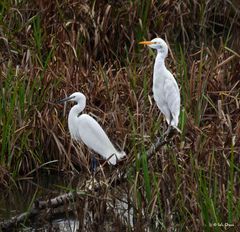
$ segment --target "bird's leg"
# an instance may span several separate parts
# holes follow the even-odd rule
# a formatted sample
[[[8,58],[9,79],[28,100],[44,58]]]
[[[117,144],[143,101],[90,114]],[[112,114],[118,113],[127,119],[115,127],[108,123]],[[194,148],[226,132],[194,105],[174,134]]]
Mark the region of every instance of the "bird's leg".
[[[169,134],[172,129],[172,127],[169,123],[168,128],[164,133],[164,137],[168,137]]]
[[[166,137],[167,138],[173,128],[171,125],[171,122],[173,118],[171,112],[170,114],[170,118],[168,126],[168,128],[164,133],[163,137]]]
[[[90,169],[93,176],[95,176],[97,165],[97,161],[95,155],[92,155],[91,164]]]

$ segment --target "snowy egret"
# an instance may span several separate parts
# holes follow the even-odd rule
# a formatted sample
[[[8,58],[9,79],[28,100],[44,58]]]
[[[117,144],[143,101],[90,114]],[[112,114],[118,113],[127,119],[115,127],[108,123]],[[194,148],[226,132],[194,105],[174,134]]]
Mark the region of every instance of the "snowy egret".
[[[86,107],[86,99],[85,95],[79,92],[75,92],[68,97],[61,100],[58,102],[61,103],[67,101],[73,101],[78,103],[72,107],[69,113],[68,120],[68,125],[71,136],[74,140],[80,140],[90,148],[107,160],[110,164],[115,165],[117,161],[121,159],[126,155],[124,151],[119,151],[115,148],[102,128],[96,120],[87,114],[83,114],[79,115]]]
[[[179,88],[175,79],[170,71],[166,68],[165,63],[165,59],[168,53],[168,47],[166,43],[162,38],[156,38],[150,41],[143,41],[138,44],[148,45],[149,47],[157,50],[157,55],[155,61],[153,73],[153,95],[158,107],[165,117],[168,124],[168,128],[165,134],[168,135],[172,126],[180,132],[178,128],[178,121],[180,110],[180,93]]]

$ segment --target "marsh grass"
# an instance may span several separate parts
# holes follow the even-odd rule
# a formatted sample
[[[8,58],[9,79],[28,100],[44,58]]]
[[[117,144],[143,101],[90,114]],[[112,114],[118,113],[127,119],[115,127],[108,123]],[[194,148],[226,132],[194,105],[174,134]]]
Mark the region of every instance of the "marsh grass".
[[[87,112],[95,116],[114,142],[121,148],[124,143],[128,158],[127,162],[134,162],[128,176],[128,205],[134,207],[135,229],[140,231],[149,228],[153,230],[202,231],[222,231],[220,227],[210,227],[215,223],[226,223],[233,224],[235,229],[240,226],[239,165],[240,144],[239,103],[239,14],[233,1],[216,1],[206,2],[192,1],[162,2],[152,1],[127,1],[123,4],[103,1],[56,1],[18,2],[5,0],[0,3],[0,41],[1,89],[0,104],[1,143],[0,150],[0,179],[5,185],[10,176],[15,179],[41,167],[58,170],[89,171],[89,151],[84,146],[70,142],[66,118],[71,105],[59,106],[53,102],[75,91],[82,91],[87,97]],[[151,39],[157,35],[167,40],[171,49],[166,63],[175,76],[181,89],[181,110],[179,126],[183,133],[175,137],[171,143],[163,147],[147,162],[145,151],[166,128],[166,123],[152,99],[152,72],[154,52],[147,48],[140,48],[136,43],[144,38]],[[96,197],[95,203],[100,202],[101,207],[97,208],[91,205],[91,209],[104,213],[105,203]],[[103,190],[103,196],[112,197],[110,187]],[[48,161],[58,160],[57,165]],[[130,224],[125,228],[133,228]]]

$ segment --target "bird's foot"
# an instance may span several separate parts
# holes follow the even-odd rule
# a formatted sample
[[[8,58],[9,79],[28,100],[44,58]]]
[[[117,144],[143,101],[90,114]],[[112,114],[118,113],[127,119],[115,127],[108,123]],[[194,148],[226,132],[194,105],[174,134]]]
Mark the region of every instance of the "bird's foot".
[[[171,138],[175,132],[176,131],[181,134],[182,132],[179,128],[169,125],[167,130],[164,132],[163,137],[165,137],[167,140],[167,138]]]
[[[93,176],[88,180],[86,181],[85,188],[86,191],[91,191],[97,188],[99,184],[97,180],[96,180],[94,176]]]
[[[174,131],[173,130],[173,127],[170,125],[169,125],[167,130],[164,132],[163,137],[167,138],[169,136],[170,132]]]

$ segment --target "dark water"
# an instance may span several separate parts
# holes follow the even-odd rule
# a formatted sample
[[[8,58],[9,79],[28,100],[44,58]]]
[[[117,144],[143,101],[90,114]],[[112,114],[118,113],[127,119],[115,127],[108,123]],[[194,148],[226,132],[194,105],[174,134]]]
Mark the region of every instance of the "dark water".
[[[37,176],[33,178],[26,179],[18,181],[15,185],[10,186],[10,188],[0,191],[0,221],[6,220],[27,211],[31,205],[36,199],[41,200],[47,200],[54,197],[71,190],[76,188],[76,178],[67,177],[67,176],[59,174],[54,174],[42,173]],[[54,219],[51,223],[51,227],[54,229],[59,229],[56,231],[76,231],[78,224],[77,220],[71,215],[71,216],[59,218]],[[37,230],[32,227],[25,228],[25,231],[39,231],[39,224]],[[45,225],[41,225],[42,229],[44,229],[40,231],[49,231],[49,225]]]
[[[56,175],[43,173],[34,178],[18,181],[16,185],[12,185],[10,188],[0,192],[0,221],[7,220],[15,216],[27,211],[35,200],[47,200],[76,189],[76,186],[80,184],[79,182],[83,181],[83,175],[78,175],[73,178],[57,174]],[[116,216],[121,219],[122,224],[125,225],[133,226],[133,212],[128,201],[128,198],[126,194],[122,192],[122,187],[116,189],[116,193],[110,200],[109,197],[106,206],[110,216],[106,217],[106,224],[108,229],[105,231],[112,231],[111,222]],[[60,214],[43,223],[37,221],[41,218],[34,220],[34,224],[21,226],[20,225],[21,231],[78,231],[79,225],[79,221],[73,214],[69,213]],[[90,215],[89,221],[94,220]],[[90,230],[92,231],[99,231],[98,230]]]
[[[80,175],[69,177],[65,175],[57,174],[48,174],[44,173],[39,175],[33,179],[27,179],[18,181],[15,185],[10,186],[10,188],[0,192],[0,221],[11,219],[12,217],[28,211],[28,210],[35,200],[47,200],[76,189],[79,182],[83,181],[84,176]],[[116,220],[121,222],[122,228],[127,228],[124,226],[133,227],[133,209],[129,202],[128,191],[127,187],[123,192],[123,187],[115,188],[110,190],[112,195],[105,199],[98,199],[97,204],[101,205],[101,202],[106,202],[106,208],[108,215],[104,217],[104,225],[107,227],[100,231],[116,231],[112,225],[115,225],[119,230],[120,224],[116,223]],[[21,231],[79,231],[79,218],[77,219],[74,215],[74,211],[71,215],[68,211],[64,212],[43,223],[39,215],[34,220],[34,224],[21,226],[20,225]],[[87,208],[88,220],[87,224],[92,225],[96,224],[93,215],[95,214],[92,210],[94,207]],[[86,208],[86,205],[79,205],[78,201],[78,207],[82,208]],[[99,231],[97,226],[96,228],[90,231]],[[89,205],[91,205],[91,201],[89,201]],[[97,205],[96,209],[98,209]]]

